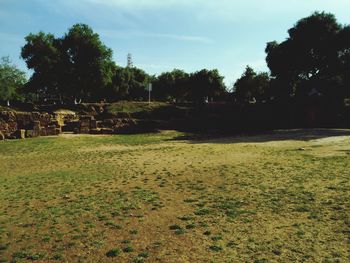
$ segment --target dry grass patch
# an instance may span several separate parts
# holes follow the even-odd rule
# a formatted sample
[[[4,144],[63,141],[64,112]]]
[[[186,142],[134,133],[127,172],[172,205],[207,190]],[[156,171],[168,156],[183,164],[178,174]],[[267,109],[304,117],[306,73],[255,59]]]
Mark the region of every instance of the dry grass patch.
[[[54,138],[40,138],[22,141],[7,141],[0,144],[0,243],[0,260],[6,262],[35,261],[101,262],[117,260],[121,262],[319,262],[347,262],[350,258],[349,180],[350,155],[343,152],[350,148],[350,137],[316,138],[305,140],[289,138],[283,141],[278,133],[275,138],[271,135],[196,141],[184,141],[172,140],[178,133],[169,131],[157,134],[111,136],[74,136]]]

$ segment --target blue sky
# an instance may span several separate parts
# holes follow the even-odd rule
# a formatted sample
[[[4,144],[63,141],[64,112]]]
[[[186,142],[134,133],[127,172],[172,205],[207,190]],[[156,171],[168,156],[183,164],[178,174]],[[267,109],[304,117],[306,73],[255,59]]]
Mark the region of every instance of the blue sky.
[[[31,32],[36,33],[40,31],[49,32],[61,37],[74,23],[85,23],[91,26],[100,36],[103,42],[114,51],[114,59],[118,65],[125,66],[127,53],[132,53],[134,64],[152,74],[156,74],[176,68],[191,72],[205,68],[212,69],[217,68],[225,78],[225,82],[229,87],[241,75],[246,65],[250,65],[258,71],[268,70],[266,66],[264,49],[267,42],[275,40],[282,41],[287,37],[287,31],[298,19],[308,16],[315,10],[330,12],[336,15],[340,23],[345,24],[350,23],[350,0],[344,0],[246,0],[242,1],[230,0],[0,0],[0,57],[9,55],[13,62],[22,69],[26,69],[25,63],[19,58],[21,48],[24,44],[24,37]]]

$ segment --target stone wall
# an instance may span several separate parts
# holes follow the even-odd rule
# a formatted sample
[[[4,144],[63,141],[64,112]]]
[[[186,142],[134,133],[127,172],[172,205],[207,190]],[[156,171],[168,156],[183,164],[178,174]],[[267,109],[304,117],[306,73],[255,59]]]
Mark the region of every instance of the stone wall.
[[[0,138],[9,139],[24,138],[28,138],[42,136],[54,135],[58,135],[61,131],[61,126],[54,115],[46,113],[32,112],[26,112],[4,111],[0,111],[0,134],[1,132]]]
[[[77,115],[72,113],[62,112],[55,112],[52,114],[47,113],[31,112],[0,111],[0,140],[7,139],[16,139],[31,138],[41,136],[59,135],[62,132],[73,132],[77,134],[123,134],[145,132],[149,132],[154,130],[154,124],[150,121],[133,119],[129,116],[124,116],[118,115],[112,116],[96,115],[98,116],[88,115]]]

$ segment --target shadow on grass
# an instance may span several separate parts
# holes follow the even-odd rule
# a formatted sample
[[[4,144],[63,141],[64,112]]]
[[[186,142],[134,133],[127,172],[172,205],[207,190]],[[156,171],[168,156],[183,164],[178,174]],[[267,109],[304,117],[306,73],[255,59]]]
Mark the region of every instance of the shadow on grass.
[[[260,143],[274,141],[283,141],[287,140],[304,141],[308,141],[330,137],[349,136],[350,139],[350,129],[291,129],[289,130],[277,130],[265,132],[250,132],[235,134],[224,133],[190,134],[176,137],[170,140],[184,140],[194,144],[199,143],[215,143],[219,144],[236,143]]]

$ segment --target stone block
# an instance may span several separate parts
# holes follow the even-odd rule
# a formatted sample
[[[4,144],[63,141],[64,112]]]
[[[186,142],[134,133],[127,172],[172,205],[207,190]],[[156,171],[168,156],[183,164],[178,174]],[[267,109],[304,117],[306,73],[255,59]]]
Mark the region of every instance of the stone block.
[[[100,130],[100,134],[114,134],[114,132],[115,134],[114,129],[108,128],[101,128]]]
[[[96,128],[97,129],[90,129],[90,134],[101,134],[101,130]]]
[[[66,122],[66,125],[62,127],[63,129],[63,131],[71,131],[71,132],[75,130],[73,129],[78,129],[80,126],[80,122],[78,121],[70,121]]]
[[[14,135],[17,139],[25,139],[25,130],[24,129],[20,129],[16,131]]]
[[[34,131],[32,130],[26,130],[25,135],[26,138],[31,138],[36,137],[34,135]]]
[[[40,128],[40,136],[47,136],[47,130],[44,128]]]
[[[96,129],[97,127],[97,121],[95,120],[91,120],[90,124],[90,128],[92,129]]]
[[[79,131],[79,133],[85,134],[89,134],[90,132],[90,128],[88,127],[81,127]]]

